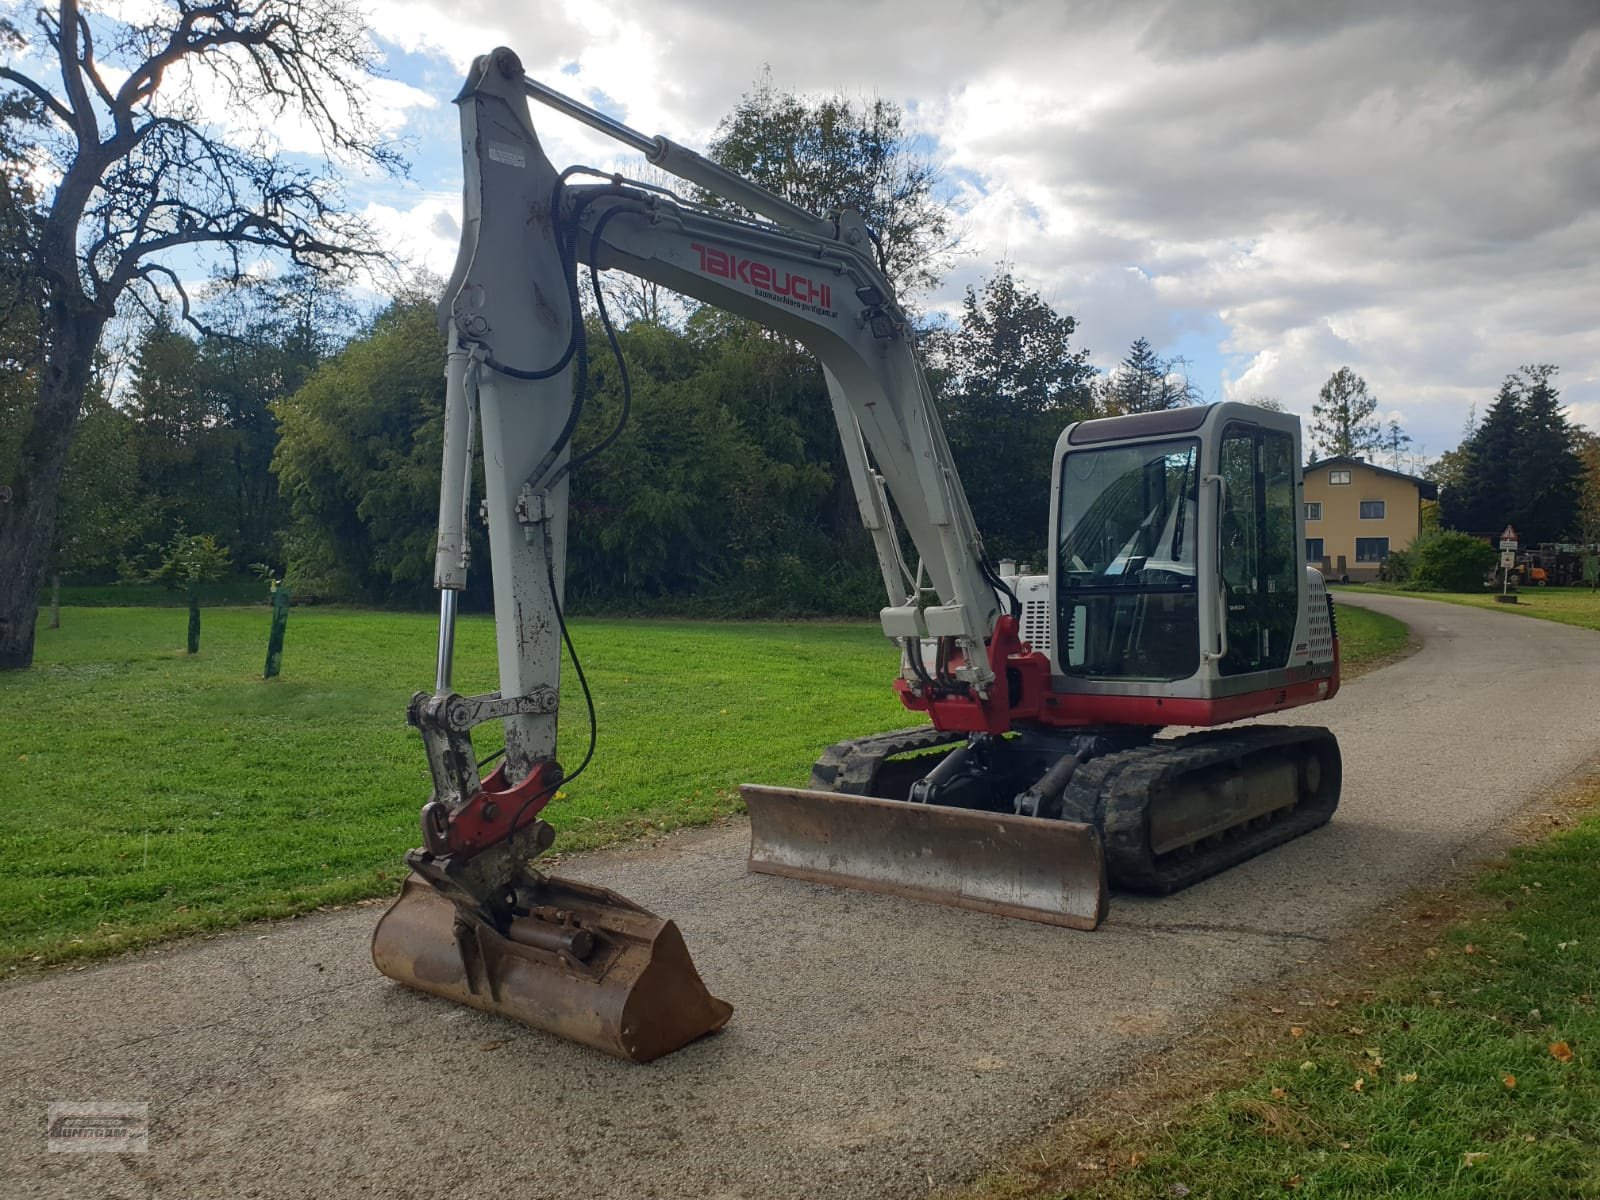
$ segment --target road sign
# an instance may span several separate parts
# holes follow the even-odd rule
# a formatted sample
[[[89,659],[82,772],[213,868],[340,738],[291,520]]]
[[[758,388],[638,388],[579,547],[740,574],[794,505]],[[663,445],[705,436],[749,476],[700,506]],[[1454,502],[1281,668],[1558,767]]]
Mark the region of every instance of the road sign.
[[[1500,561],[1500,566],[1504,569],[1510,570],[1515,564],[1515,554],[1514,550],[1505,550],[1501,552]]]
[[[1499,548],[1503,551],[1514,551],[1518,548],[1519,542],[1517,532],[1509,523],[1500,537]]]

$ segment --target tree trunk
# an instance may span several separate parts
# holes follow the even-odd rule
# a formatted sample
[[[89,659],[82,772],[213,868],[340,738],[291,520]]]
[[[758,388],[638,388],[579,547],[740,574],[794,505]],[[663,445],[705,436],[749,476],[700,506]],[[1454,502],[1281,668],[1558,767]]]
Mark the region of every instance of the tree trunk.
[[[74,434],[104,319],[92,314],[72,314],[54,308],[44,315],[47,348],[30,426],[23,442],[10,503],[0,503],[0,582],[0,670],[27,668],[33,661],[35,631],[41,593],[54,538],[60,486],[67,455]]]

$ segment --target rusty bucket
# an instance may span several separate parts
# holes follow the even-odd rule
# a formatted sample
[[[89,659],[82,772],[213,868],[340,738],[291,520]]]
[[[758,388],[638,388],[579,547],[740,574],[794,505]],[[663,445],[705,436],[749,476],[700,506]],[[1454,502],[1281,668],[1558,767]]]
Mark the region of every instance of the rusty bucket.
[[[747,785],[741,789],[752,822],[748,870],[886,894],[1079,929],[1095,929],[1106,914],[1107,890],[1102,844],[1094,827],[1084,823],[1010,815],[813,790]]]
[[[464,913],[425,880],[413,873],[374,932],[371,953],[380,972],[410,987],[576,1041],[624,1059],[646,1063],[724,1026],[733,1011],[731,1005],[710,995],[697,972],[677,927],[607,889],[544,876],[534,887],[527,915],[515,917],[504,934],[480,917]]]

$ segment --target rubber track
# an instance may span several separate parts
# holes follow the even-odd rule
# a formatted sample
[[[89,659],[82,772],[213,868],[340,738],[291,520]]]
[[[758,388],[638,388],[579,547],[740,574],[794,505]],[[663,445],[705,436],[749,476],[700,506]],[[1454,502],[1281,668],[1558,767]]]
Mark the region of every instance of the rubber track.
[[[1339,787],[1338,747],[1330,731],[1319,727],[1256,726],[1238,730],[1204,731],[1091,760],[1078,770],[1068,787],[1064,805],[1067,816],[1091,821],[1102,830],[1110,882],[1118,888],[1163,895],[1189,886],[1327,823],[1337,806]],[[1308,743],[1325,743],[1335,762],[1335,777],[1324,781],[1322,799],[1302,798],[1290,811],[1275,813],[1263,828],[1245,824],[1223,832],[1221,845],[1198,846],[1190,853],[1154,857],[1149,847],[1147,809],[1152,793],[1184,776],[1265,753]]]
[[[810,788],[854,795],[875,795],[874,787],[880,768],[887,759],[895,755],[945,746],[965,741],[965,733],[940,731],[928,726],[920,726],[838,743],[828,747],[812,768]]]

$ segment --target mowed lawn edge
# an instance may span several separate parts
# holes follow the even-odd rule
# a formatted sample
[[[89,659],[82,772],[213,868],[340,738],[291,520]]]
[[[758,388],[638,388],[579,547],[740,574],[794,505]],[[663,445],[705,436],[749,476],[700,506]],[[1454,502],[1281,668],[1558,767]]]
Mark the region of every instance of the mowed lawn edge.
[[[66,607],[60,630],[39,629],[35,668],[0,676],[0,789],[13,813],[0,838],[10,868],[0,879],[0,966],[11,974],[103,956],[152,942],[391,895],[398,888],[429,784],[420,740],[403,722],[408,696],[432,683],[435,623],[430,615],[323,608],[293,610],[280,678],[261,679],[270,614],[261,607],[205,609],[200,655],[183,653],[186,619],[180,609]],[[804,784],[814,758],[831,742],[919,723],[893,699],[896,652],[873,623],[577,620],[572,632],[596,701],[600,738],[594,764],[546,809],[562,855],[738,814],[740,783]],[[1403,624],[1354,608],[1340,611],[1348,674],[1390,659],[1407,638]],[[487,617],[467,617],[458,630],[457,688],[464,692],[494,688],[493,627]],[[562,762],[575,769],[589,738],[584,706],[570,665],[563,671]],[[478,729],[480,757],[498,747],[498,725]]]
[[[1547,588],[1539,587],[1525,588],[1518,592],[1516,604],[1504,603],[1495,599],[1499,590],[1474,593],[1424,591],[1380,584],[1339,585],[1334,590],[1336,604],[1359,604],[1362,592],[1437,601],[1555,622],[1600,631],[1600,595],[1586,587]]]

